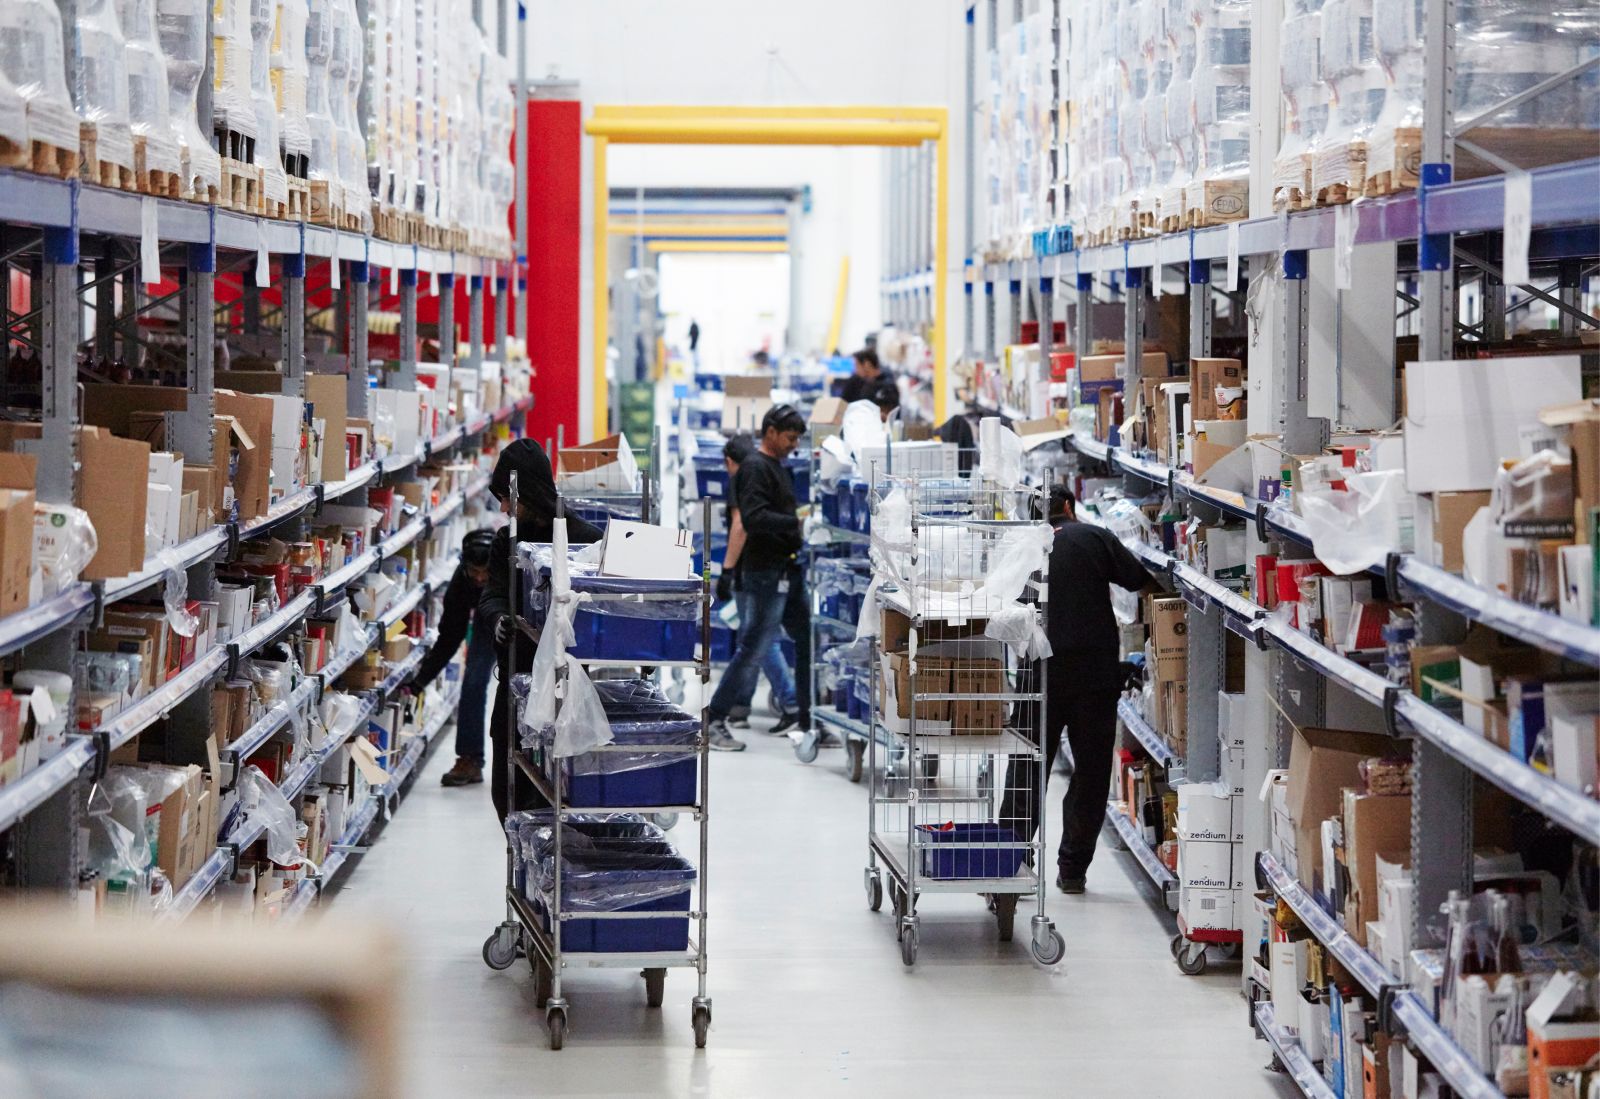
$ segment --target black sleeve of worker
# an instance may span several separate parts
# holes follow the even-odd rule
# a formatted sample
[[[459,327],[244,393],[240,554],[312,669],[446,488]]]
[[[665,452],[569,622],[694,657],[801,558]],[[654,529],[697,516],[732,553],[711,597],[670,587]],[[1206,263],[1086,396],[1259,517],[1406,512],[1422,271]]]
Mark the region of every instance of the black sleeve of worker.
[[[496,533],[491,549],[488,567],[488,576],[478,603],[476,621],[478,628],[496,632],[501,619],[512,612],[510,592],[510,568],[508,560],[510,541],[509,528],[503,528]]]
[[[477,606],[479,591],[462,565],[458,567],[445,591],[436,641],[427,653],[413,679],[413,687],[419,691],[433,681],[453,657],[465,638]]]
[[[780,475],[770,461],[746,460],[735,476],[735,496],[746,533],[799,547],[802,541],[800,521],[794,511],[780,507],[779,502],[782,498],[781,487],[775,479]]]
[[[1111,572],[1108,579],[1126,589],[1136,591],[1146,586],[1151,581],[1151,574],[1142,561],[1126,547],[1122,541],[1108,531],[1104,531],[1104,540],[1111,556]]]

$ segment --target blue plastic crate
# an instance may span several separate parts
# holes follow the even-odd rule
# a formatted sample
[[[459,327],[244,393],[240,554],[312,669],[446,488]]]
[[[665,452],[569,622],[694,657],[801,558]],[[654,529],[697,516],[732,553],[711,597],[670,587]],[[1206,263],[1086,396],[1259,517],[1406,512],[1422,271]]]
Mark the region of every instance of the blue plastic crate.
[[[602,808],[610,806],[649,807],[693,804],[697,798],[698,762],[696,756],[684,754],[668,764],[627,771],[593,774],[574,774],[572,760],[562,761],[567,802],[584,808]]]
[[[710,659],[713,664],[725,664],[731,661],[736,642],[736,633],[732,630],[714,623],[711,632],[711,648]]]
[[[729,478],[723,459],[719,456],[714,463],[697,458],[695,468],[697,490],[699,497],[710,497],[714,499],[726,499],[729,492]]]
[[[562,922],[562,951],[567,952],[590,953],[619,953],[681,951],[687,949],[689,928],[688,915],[692,891],[687,889],[681,893],[617,910],[632,912],[676,912],[684,915],[652,919],[630,920],[572,919]],[[542,918],[545,931],[551,932],[549,914],[541,900],[533,905]]]
[[[650,619],[600,613],[581,607],[574,619],[575,643],[570,652],[580,660],[600,659],[625,660],[643,665],[664,662],[694,660],[702,626],[698,619]]]
[[[820,502],[823,517],[826,522],[835,526],[841,525],[840,516],[840,504],[838,494],[830,491],[822,496]]]
[[[870,529],[870,519],[871,511],[869,486],[863,481],[852,481],[850,487],[853,504],[852,512],[854,517],[854,529],[862,533],[868,533]]]
[[[1026,848],[973,848],[952,846],[940,849],[938,845],[977,843],[1016,843],[1018,838],[1010,828],[994,823],[956,823],[943,826],[917,825],[919,844],[929,844],[921,849],[921,873],[928,878],[944,880],[984,878],[1003,878],[1015,876],[1023,865]]]
[[[618,845],[608,849],[573,850],[566,858],[563,874],[563,904],[571,911],[674,913],[659,919],[621,920],[574,918],[562,922],[562,950],[576,952],[623,952],[676,951],[688,948],[688,914],[696,872],[692,865],[668,846],[666,855],[641,846]],[[531,899],[548,933],[552,923],[544,894],[537,893]],[[628,904],[641,893],[654,894]]]

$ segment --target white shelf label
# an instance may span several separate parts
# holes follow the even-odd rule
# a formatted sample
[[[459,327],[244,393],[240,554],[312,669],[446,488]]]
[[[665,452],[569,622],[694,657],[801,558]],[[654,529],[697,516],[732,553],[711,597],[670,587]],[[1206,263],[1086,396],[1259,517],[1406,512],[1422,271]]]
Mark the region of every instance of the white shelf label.
[[[1532,196],[1531,177],[1526,171],[1510,171],[1504,178],[1503,282],[1508,285],[1524,285],[1531,281],[1529,269],[1529,250]]]
[[[161,283],[159,229],[159,212],[156,200],[146,196],[140,202],[140,256],[141,280],[146,286]]]

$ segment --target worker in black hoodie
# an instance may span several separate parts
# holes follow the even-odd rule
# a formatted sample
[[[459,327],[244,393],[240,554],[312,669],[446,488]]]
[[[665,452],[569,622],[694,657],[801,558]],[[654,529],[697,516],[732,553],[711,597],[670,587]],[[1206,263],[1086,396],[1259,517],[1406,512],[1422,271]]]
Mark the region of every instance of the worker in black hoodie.
[[[507,661],[517,608],[513,605],[510,558],[513,527],[517,542],[551,543],[559,497],[549,459],[540,444],[524,438],[510,443],[499,456],[489,487],[505,514],[512,517],[512,524],[498,531],[491,548],[488,575],[478,606],[477,623],[492,632],[501,661],[502,675],[496,694],[490,729],[493,746],[491,793],[502,824],[510,809],[526,807],[536,799],[535,791],[520,770],[516,774],[515,805],[507,805],[507,741],[513,722],[508,684]],[[588,544],[600,541],[602,531],[578,516],[566,517],[568,544]],[[529,672],[537,643],[521,638],[516,647],[517,662],[510,674]],[[511,496],[511,473],[517,473],[517,498]]]

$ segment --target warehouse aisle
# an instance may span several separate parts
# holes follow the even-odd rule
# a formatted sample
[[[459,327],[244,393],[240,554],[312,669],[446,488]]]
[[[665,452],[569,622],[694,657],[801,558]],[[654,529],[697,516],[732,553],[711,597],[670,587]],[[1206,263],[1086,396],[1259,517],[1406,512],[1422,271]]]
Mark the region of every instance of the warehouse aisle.
[[[406,935],[411,994],[406,1028],[412,1097],[561,1095],[764,1096],[1021,1094],[1154,1099],[1251,1099],[1294,1095],[1292,1084],[1264,1069],[1269,1053],[1245,1024],[1236,966],[1197,979],[1180,976],[1168,954],[1167,931],[1132,879],[1126,856],[1103,851],[1092,868],[1086,897],[1051,896],[1050,909],[1068,942],[1067,960],[1051,973],[1029,959],[1020,911],[1017,942],[999,945],[981,900],[962,896],[925,898],[921,952],[914,972],[900,962],[887,912],[869,913],[862,886],[866,793],[843,778],[841,753],[828,751],[810,768],[796,763],[788,741],[751,730],[746,753],[713,755],[711,990],[715,1018],[708,1048],[697,1054],[690,1025],[691,972],[670,970],[663,1010],[646,1009],[639,976],[625,971],[579,971],[569,985],[570,1035],[565,1051],[550,1053],[526,964],[495,974],[481,962],[480,945],[500,917],[504,854],[485,787],[448,791],[437,784],[453,746],[441,744],[400,812],[327,902],[330,912],[370,914],[397,925]],[[695,833],[686,821],[673,834],[687,848]]]

